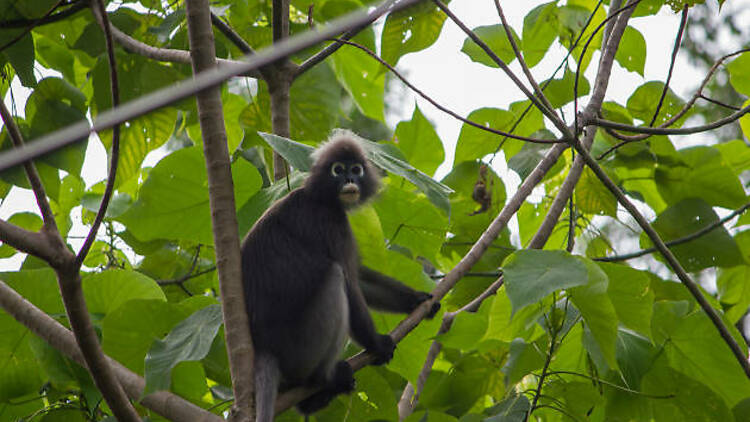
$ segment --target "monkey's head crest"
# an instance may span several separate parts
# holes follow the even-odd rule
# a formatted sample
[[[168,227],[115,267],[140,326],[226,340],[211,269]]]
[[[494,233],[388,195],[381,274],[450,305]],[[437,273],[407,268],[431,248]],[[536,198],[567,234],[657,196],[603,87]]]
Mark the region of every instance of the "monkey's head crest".
[[[312,154],[313,162],[310,174],[305,182],[304,188],[314,197],[329,203],[339,203],[346,209],[352,208],[365,202],[378,191],[379,179],[377,171],[367,158],[365,141],[351,131],[343,130],[338,130]]]

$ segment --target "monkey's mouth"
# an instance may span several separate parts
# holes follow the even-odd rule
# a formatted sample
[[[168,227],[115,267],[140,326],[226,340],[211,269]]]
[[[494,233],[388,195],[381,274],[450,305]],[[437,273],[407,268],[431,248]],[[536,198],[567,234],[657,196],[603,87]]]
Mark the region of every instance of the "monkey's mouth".
[[[360,190],[358,186],[354,183],[351,182],[344,185],[341,189],[339,193],[339,198],[343,204],[348,205],[354,205],[358,203],[360,195]]]

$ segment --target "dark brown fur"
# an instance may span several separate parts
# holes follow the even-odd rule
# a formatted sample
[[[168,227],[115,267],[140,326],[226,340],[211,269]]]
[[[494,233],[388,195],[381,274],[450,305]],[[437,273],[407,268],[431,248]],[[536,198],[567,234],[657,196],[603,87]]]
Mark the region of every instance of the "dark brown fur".
[[[300,385],[320,387],[321,391],[297,405],[305,413],[311,413],[325,406],[337,394],[353,390],[353,375],[348,363],[338,360],[342,345],[342,330],[348,330],[354,340],[376,356],[379,363],[384,363],[391,359],[395,345],[389,335],[379,335],[375,330],[358,279],[363,274],[376,307],[392,311],[409,312],[431,295],[415,291],[393,279],[368,269],[360,269],[356,244],[346,215],[347,207],[338,200],[343,182],[350,183],[331,174],[332,163],[361,164],[365,170],[363,176],[351,179],[359,186],[360,203],[372,197],[378,189],[378,179],[376,171],[365,157],[362,145],[350,134],[338,134],[314,154],[315,162],[305,183],[268,209],[247,235],[242,244],[242,268],[245,293],[256,356],[255,362],[257,422],[270,422],[273,418],[273,405],[277,389]]]

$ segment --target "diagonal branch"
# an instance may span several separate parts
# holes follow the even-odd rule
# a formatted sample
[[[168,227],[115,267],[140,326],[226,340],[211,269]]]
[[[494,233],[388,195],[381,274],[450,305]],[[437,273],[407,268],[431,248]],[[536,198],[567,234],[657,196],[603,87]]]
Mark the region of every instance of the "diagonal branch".
[[[82,366],[87,365],[72,333],[54,319],[31,303],[2,281],[0,281],[0,307],[11,316],[37,336],[62,353]],[[111,358],[107,358],[128,395],[134,400],[140,400],[141,404],[169,420],[180,421],[213,422],[221,422],[223,419],[193,404],[170,392],[162,391],[144,396],[145,380]]]
[[[9,29],[18,28],[35,27],[60,21],[86,8],[88,4],[86,0],[77,0],[77,1],[70,3],[70,7],[62,11],[55,14],[46,14],[40,18],[36,19],[15,19],[0,21],[0,29]],[[62,5],[61,4],[59,4],[52,9],[51,13]]]
[[[563,135],[563,137],[570,137],[574,135],[564,122],[557,115],[553,110],[547,108],[540,99],[533,95],[500,57],[475,33],[470,29],[440,0],[433,0],[433,3],[439,8],[476,44],[497,64],[523,93],[555,126]]]
[[[697,285],[687,273],[650,224],[634,205],[608,176],[586,149],[578,140],[571,140],[572,145],[598,178],[617,199],[620,204],[628,211],[641,227],[672,269],[676,274],[714,325],[724,341],[728,346],[748,378],[750,378],[750,364],[745,353],[724,324],[721,317],[704,296]]]
[[[0,154],[0,172],[44,154],[52,152],[78,141],[94,132],[106,129],[194,95],[198,92],[219,85],[231,77],[242,75],[317,44],[342,32],[369,22],[376,13],[368,9],[359,9],[334,20],[323,28],[309,30],[302,34],[287,38],[241,61],[224,61],[225,65],[214,68],[188,79],[139,97],[118,107],[99,114],[90,127],[86,119],[48,135],[40,137],[23,147]],[[391,9],[398,10],[416,4],[419,0],[402,0]],[[386,0],[379,5],[389,4],[394,0]],[[117,31],[113,31],[113,36],[117,40]],[[380,5],[373,10],[380,10]]]
[[[681,20],[678,31],[672,51],[670,64],[667,77],[655,111],[651,120],[648,126],[653,126],[657,118],[667,93],[669,90],[669,85],[673,74],[674,66],[681,43],[687,22],[689,6],[685,5],[683,9]]]
[[[750,104],[729,115],[712,123],[686,128],[646,127],[629,125],[594,117],[584,120],[584,125],[592,125],[606,128],[653,135],[686,135],[708,131],[727,125],[739,119],[750,111]]]

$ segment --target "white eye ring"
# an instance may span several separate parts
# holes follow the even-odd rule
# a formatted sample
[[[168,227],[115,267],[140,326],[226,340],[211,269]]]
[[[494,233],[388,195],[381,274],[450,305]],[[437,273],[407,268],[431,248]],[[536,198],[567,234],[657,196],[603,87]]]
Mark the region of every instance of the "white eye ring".
[[[339,162],[335,162],[331,167],[331,174],[335,177],[339,176],[344,173],[345,169],[345,167],[343,163]]]
[[[364,169],[362,165],[357,163],[358,164],[353,164],[351,167],[351,173],[356,176],[362,176],[364,173]]]

